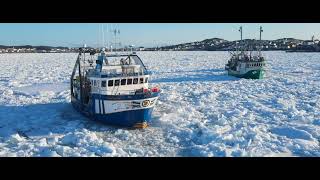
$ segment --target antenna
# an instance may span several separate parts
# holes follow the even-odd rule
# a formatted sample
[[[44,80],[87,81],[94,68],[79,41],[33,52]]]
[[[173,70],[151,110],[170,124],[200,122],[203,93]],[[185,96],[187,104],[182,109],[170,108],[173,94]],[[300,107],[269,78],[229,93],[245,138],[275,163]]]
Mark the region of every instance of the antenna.
[[[262,35],[263,30],[261,25],[260,27],[260,32],[259,30],[260,35],[260,39],[259,43],[260,41],[259,46],[260,44],[259,52],[259,56],[261,56],[262,43],[261,41],[262,37],[261,39]]]
[[[242,27],[241,25],[239,31],[241,35],[241,41],[242,39],[242,34],[243,30],[242,32]]]
[[[109,32],[109,24],[107,24],[107,32]],[[109,47],[109,41],[107,41],[107,45],[105,46]],[[108,35],[108,33],[106,38],[109,39]],[[107,47],[107,49],[108,49],[108,48]]]
[[[116,28],[112,28],[110,31],[114,36],[114,43],[113,43],[115,47],[115,50],[117,50],[117,45],[119,44],[120,46],[120,43],[117,43],[117,35],[120,35],[120,30],[115,27]]]
[[[262,33],[263,31],[262,26],[260,26],[260,42],[261,40]]]
[[[117,50],[118,41],[117,43],[118,38],[117,40],[117,34],[120,35],[120,30],[119,29],[115,29],[114,31],[115,39],[115,46]],[[120,46],[120,42],[119,45]],[[120,48],[121,47],[119,47],[119,48]]]
[[[102,48],[104,48],[105,44],[103,43],[105,43],[104,30],[104,25],[102,23]]]
[[[242,41],[242,32],[243,34],[242,26],[240,26],[239,30],[241,39],[239,43],[243,42]],[[241,44],[240,47],[240,51],[242,52],[241,48]],[[242,46],[242,48],[243,48],[243,47]]]
[[[98,28],[97,39],[97,44],[96,45],[98,49],[100,45],[100,26],[98,26],[97,30]]]

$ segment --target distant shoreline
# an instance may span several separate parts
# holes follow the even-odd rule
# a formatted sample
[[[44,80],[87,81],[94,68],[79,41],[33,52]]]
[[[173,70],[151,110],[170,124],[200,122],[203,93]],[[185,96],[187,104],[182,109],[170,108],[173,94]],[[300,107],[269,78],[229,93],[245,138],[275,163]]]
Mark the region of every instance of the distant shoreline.
[[[133,51],[136,52],[230,52],[226,50],[190,50],[161,50],[157,51],[153,50],[146,50],[142,51]],[[3,54],[76,54],[79,52],[2,52],[0,55]],[[260,52],[278,52],[295,53],[320,53],[320,51],[296,51],[278,50],[263,50]],[[118,53],[125,52],[131,52],[129,51],[121,51]]]
[[[5,54],[20,53],[79,53],[75,51],[70,51],[68,52],[0,52],[0,54]]]

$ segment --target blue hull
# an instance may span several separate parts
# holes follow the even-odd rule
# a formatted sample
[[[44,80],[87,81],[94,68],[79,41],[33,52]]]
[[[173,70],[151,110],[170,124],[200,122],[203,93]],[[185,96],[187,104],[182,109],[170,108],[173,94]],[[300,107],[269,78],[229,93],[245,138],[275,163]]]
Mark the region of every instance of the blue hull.
[[[93,116],[94,120],[104,123],[112,125],[127,127],[135,127],[146,126],[151,120],[153,108],[147,108],[149,109],[144,109],[127,111],[114,113],[101,115],[102,114],[97,114]]]
[[[88,106],[83,106],[80,102],[80,101],[73,97],[71,97],[71,102],[74,108],[82,114],[86,116],[95,121],[101,122],[110,125],[126,127],[131,128],[131,127],[136,128],[145,128],[150,122],[152,118],[152,115],[153,107],[142,109],[130,110],[105,114],[98,114],[94,112],[95,107],[93,103],[86,105]],[[106,97],[101,97],[101,99],[106,100],[111,100]],[[93,101],[94,103],[94,100],[98,97],[93,95],[92,97]],[[153,97],[159,96],[158,92],[157,94],[153,94],[152,98]],[[126,99],[131,99],[128,95]]]

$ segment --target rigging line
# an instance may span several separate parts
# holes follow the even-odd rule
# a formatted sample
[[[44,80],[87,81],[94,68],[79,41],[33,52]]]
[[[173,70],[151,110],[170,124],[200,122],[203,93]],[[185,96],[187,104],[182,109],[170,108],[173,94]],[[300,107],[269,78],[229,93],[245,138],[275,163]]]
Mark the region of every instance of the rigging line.
[[[105,39],[104,34],[104,24],[102,24],[102,39],[103,43],[102,41],[102,47],[104,48]]]

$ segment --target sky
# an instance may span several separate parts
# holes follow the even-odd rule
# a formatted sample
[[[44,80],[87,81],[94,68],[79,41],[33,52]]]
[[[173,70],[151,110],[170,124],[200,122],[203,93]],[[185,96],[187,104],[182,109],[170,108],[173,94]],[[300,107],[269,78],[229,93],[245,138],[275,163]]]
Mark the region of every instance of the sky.
[[[114,42],[115,37],[111,35],[110,30],[115,28],[120,30],[120,34],[117,37],[117,42],[123,45],[129,45],[149,47],[169,45],[203,40],[210,38],[220,38],[228,40],[235,40],[240,39],[239,27],[243,25],[243,39],[259,39],[259,26],[262,26],[264,31],[261,38],[271,40],[282,38],[295,38],[304,40],[309,39],[314,35],[318,39],[320,39],[320,23],[242,23],[119,23],[115,24],[105,23],[0,23],[0,45],[39,45],[58,46],[77,47],[86,44],[95,47],[104,45],[107,46],[109,42]],[[101,30],[104,29],[104,36]],[[103,35],[105,40],[103,44]]]

